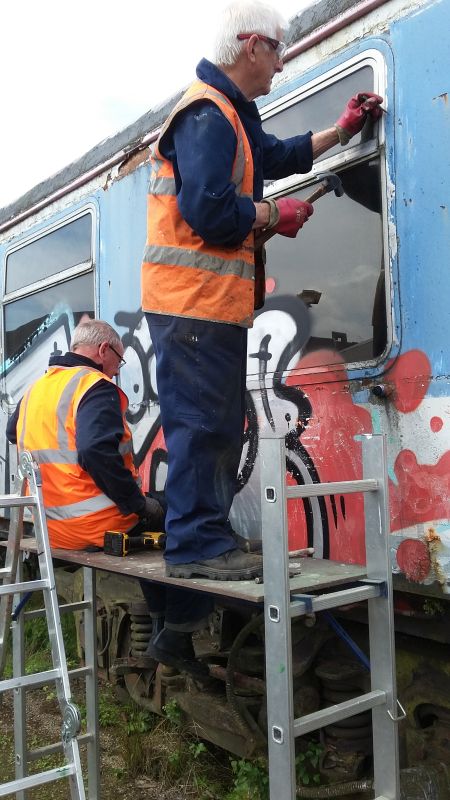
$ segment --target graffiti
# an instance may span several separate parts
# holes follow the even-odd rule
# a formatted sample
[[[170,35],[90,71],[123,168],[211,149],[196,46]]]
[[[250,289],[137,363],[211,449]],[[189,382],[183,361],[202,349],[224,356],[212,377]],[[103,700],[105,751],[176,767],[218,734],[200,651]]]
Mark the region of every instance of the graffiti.
[[[446,428],[446,416],[440,397],[431,397],[432,372],[427,356],[419,350],[411,351],[388,363],[384,379],[391,389],[384,405],[354,399],[346,365],[336,351],[325,350],[303,355],[309,332],[308,309],[295,297],[269,297],[249,333],[247,369],[250,383],[246,395],[246,420],[243,451],[237,482],[237,492],[231,514],[232,524],[250,538],[260,536],[260,487],[258,453],[260,436],[285,433],[287,449],[286,469],[288,483],[299,484],[358,479],[362,476],[361,434],[385,430],[396,431],[388,440],[391,529],[394,555],[402,539],[422,541],[430,525],[435,525],[441,541],[440,569],[447,558],[446,573],[450,570],[450,443]],[[140,310],[116,312],[114,322],[121,335],[127,367],[120,375],[121,385],[129,398],[128,420],[132,428],[136,460],[146,489],[163,490],[167,473],[167,453],[160,419],[154,351],[145,319]],[[363,499],[356,495],[288,501],[289,538],[292,548],[313,546],[317,555],[352,562],[364,562]],[[74,326],[74,316],[69,308],[56,308],[28,341],[18,356],[2,365],[6,392],[2,395],[0,424],[5,448],[0,456],[5,492],[9,489],[9,464],[5,433],[7,417],[29,384],[41,375],[51,355],[67,351]],[[400,563],[408,563],[409,574],[420,574],[422,580],[432,580],[411,564],[411,554],[400,549]],[[394,556],[394,570],[402,567]]]
[[[243,450],[237,482],[237,494],[232,511],[232,523],[249,537],[259,537],[260,503],[259,471],[257,460],[259,437],[267,425],[273,431],[286,431],[288,479],[296,483],[317,482],[319,478],[312,459],[300,439],[311,415],[311,406],[303,391],[284,382],[285,373],[298,357],[307,341],[309,327],[306,307],[300,299],[289,297],[270,298],[262,311],[257,315],[253,329],[249,330],[248,375],[257,377],[259,393],[246,392],[246,421]],[[167,465],[167,457],[157,401],[154,352],[142,312],[117,312],[114,322],[117,327],[127,329],[122,338],[127,364],[131,365],[128,374],[121,373],[121,384],[130,399],[128,418],[133,430],[136,462],[139,466],[144,488],[159,490],[163,489]],[[304,539],[299,530],[299,518],[304,519],[305,541],[321,555],[329,556],[328,523],[324,498],[312,498],[292,504],[290,513],[293,547]]]

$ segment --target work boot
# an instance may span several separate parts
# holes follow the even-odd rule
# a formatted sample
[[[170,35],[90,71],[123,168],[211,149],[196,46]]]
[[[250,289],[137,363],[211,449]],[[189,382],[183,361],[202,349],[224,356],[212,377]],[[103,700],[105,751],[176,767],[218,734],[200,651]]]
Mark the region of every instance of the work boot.
[[[262,553],[262,540],[254,538],[247,538],[240,535],[236,531],[232,530],[231,533],[233,538],[236,543],[237,547],[242,551],[249,553]]]
[[[195,653],[192,642],[192,633],[188,632],[175,631],[164,627],[157,635],[154,639],[152,638],[147,648],[146,655],[162,664],[172,667],[181,672],[187,672],[199,679],[207,677],[209,673],[208,667],[196,659]]]
[[[166,576],[182,578],[201,577],[217,580],[250,580],[263,575],[263,562],[261,554],[247,553],[239,549],[234,549],[214,558],[186,564],[176,564],[166,563]]]

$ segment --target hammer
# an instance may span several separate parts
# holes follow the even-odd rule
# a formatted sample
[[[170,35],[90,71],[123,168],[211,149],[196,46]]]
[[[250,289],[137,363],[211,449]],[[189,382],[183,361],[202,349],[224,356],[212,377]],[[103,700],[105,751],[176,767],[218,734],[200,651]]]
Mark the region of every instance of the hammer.
[[[323,173],[317,176],[317,181],[321,181],[316,188],[309,196],[304,199],[304,202],[313,203],[321,197],[328,193],[334,191],[336,197],[341,197],[344,193],[342,183],[338,175],[334,173]],[[275,235],[277,231],[271,230],[267,230],[255,236],[255,248],[259,248]]]
[[[318,181],[321,181],[313,193],[305,199],[305,202],[312,203],[324,195],[333,191],[337,197],[343,196],[344,190],[340,179],[338,175],[333,173],[324,173],[316,177]]]

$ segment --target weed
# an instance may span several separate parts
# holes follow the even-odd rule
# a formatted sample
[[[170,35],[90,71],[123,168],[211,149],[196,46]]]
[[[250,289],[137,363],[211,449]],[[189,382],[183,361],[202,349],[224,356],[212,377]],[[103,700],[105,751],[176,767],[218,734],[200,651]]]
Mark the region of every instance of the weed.
[[[117,726],[119,724],[121,717],[119,708],[111,703],[110,697],[106,694],[100,692],[98,706],[98,719],[100,727],[104,728]]]
[[[163,706],[163,710],[166,716],[169,721],[173,725],[177,727],[181,727],[183,720],[183,716],[182,711],[176,700],[172,698],[167,704]]]
[[[188,749],[190,753],[194,759],[198,759],[202,754],[207,752],[206,745],[202,742],[191,742]]]
[[[55,700],[57,696],[55,691],[51,689],[50,688],[49,686],[45,685],[44,687],[43,685],[43,690],[45,698],[45,700],[49,702]]]
[[[127,735],[139,733],[142,734],[146,733],[152,730],[155,726],[157,719],[156,715],[137,706],[130,706],[128,709],[127,719],[125,728]]]
[[[297,782],[307,787],[311,783],[320,784],[321,779],[318,769],[320,757],[323,749],[321,745],[313,741],[308,741],[304,750],[298,754],[295,760],[296,776]]]
[[[423,601],[423,610],[426,615],[431,616],[442,616],[444,612],[444,606],[439,599],[428,598]]]
[[[232,771],[234,778],[234,784],[230,792],[226,795],[225,800],[268,800],[269,796],[269,781],[267,769],[267,763],[264,759],[260,758],[252,762],[247,761],[243,759],[230,761]]]
[[[12,736],[8,736],[7,734],[0,734],[0,749],[3,750],[7,747],[10,746],[13,740]]]

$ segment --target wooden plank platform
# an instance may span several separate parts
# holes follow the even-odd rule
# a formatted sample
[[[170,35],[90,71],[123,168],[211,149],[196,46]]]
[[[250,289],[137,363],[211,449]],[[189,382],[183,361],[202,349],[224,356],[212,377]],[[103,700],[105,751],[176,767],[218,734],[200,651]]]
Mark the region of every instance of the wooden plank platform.
[[[264,600],[264,584],[253,581],[222,581],[203,579],[182,579],[166,577],[164,560],[161,551],[149,551],[134,553],[122,558],[99,552],[74,551],[54,548],[52,552],[53,557],[66,562],[127,576],[150,580],[158,583],[192,589],[215,595],[261,604]],[[307,557],[295,560],[295,566],[300,565],[301,573],[290,579],[291,591],[299,593],[317,592],[363,579],[367,574],[364,566]],[[31,538],[22,540],[21,550],[36,552],[35,540]]]

